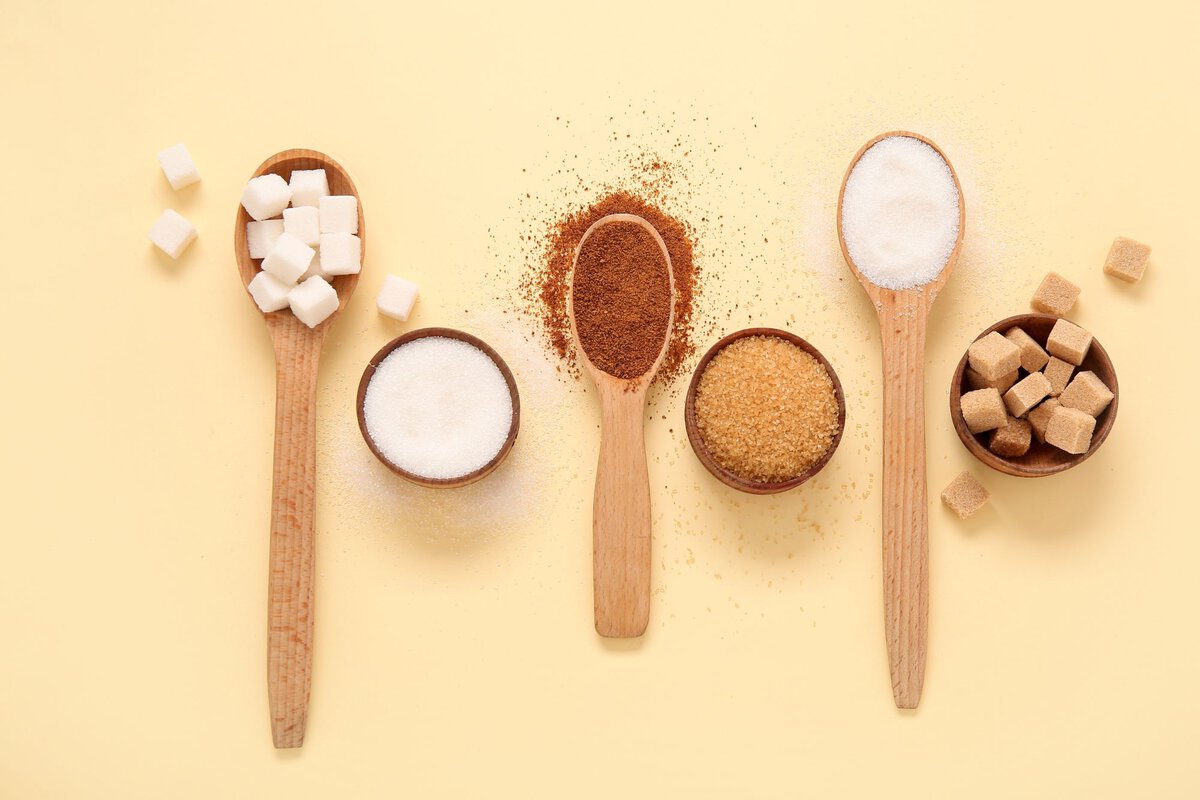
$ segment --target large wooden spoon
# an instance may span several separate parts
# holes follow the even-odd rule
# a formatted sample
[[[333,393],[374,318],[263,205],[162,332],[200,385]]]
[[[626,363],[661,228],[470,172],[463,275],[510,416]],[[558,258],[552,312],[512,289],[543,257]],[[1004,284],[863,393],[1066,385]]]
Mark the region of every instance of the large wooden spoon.
[[[303,744],[311,682],[313,615],[316,401],[318,365],[324,339],[334,318],[344,309],[358,281],[358,274],[335,277],[332,282],[340,300],[337,312],[311,330],[287,309],[263,315],[274,346],[276,365],[276,413],[268,597],[268,686],[273,740],[276,748],[295,748]],[[261,164],[252,177],[274,172],[287,180],[292,170],[325,169],[332,195],[358,195],[346,171],[330,157],[312,150],[294,149],[276,154]],[[258,263],[249,256],[246,225],[252,219],[239,204],[234,241],[237,264],[242,281],[247,285],[258,271]],[[359,237],[366,243],[361,200],[358,205]]]
[[[839,194],[837,220],[839,238],[845,261],[863,286],[876,308],[881,330],[884,378],[883,470],[883,547],[885,630],[894,699],[898,708],[917,708],[922,692],[926,660],[928,617],[928,529],[924,418],[924,354],[929,309],[951,273],[961,248],[966,212],[958,179],[944,153],[933,142],[915,133],[895,131],[876,136],[858,151],[847,170]],[[859,270],[852,259],[843,234],[842,204],[848,179],[863,154],[880,141],[892,137],[911,137],[931,146],[946,162],[958,193],[959,224],[957,240],[941,272],[929,283],[909,289],[893,290],[877,286]]]
[[[648,389],[665,356],[674,320],[675,287],[669,252],[658,231],[648,221],[632,214],[612,214],[599,219],[587,229],[576,251],[575,264],[588,239],[606,225],[634,224],[642,227],[657,242],[666,265],[670,286],[670,311],[658,356],[647,371],[636,377],[621,379],[595,366],[580,338],[574,301],[576,273],[573,269],[568,301],[568,311],[572,333],[582,362],[599,390],[602,418],[601,439],[593,508],[593,571],[595,627],[600,636],[618,638],[640,637],[646,630],[649,618],[651,543],[650,492],[644,438],[645,410]]]

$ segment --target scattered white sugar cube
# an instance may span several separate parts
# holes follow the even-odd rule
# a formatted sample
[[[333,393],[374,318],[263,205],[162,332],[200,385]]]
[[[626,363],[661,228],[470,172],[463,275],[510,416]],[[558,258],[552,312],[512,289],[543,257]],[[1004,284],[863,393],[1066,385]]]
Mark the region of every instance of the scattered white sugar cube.
[[[244,190],[241,201],[243,206],[252,218],[259,221],[279,216],[291,199],[291,192],[286,182],[279,175],[265,174],[250,180]]]
[[[157,157],[165,176],[174,190],[178,190],[201,180],[200,175],[185,146],[180,143],[162,150],[158,153]]]
[[[248,285],[248,290],[260,310],[264,312],[274,312],[289,306],[289,294],[293,286],[283,282],[268,272],[259,271]]]
[[[383,285],[377,297],[377,307],[380,313],[403,322],[407,320],[418,294],[418,286],[412,282],[394,275],[389,274],[385,277]]]
[[[262,268],[287,284],[293,284],[308,270],[316,251],[291,234],[284,232],[279,237],[274,246],[262,262]]]
[[[284,231],[284,220],[272,219],[261,221],[251,221],[247,223],[247,242],[250,258],[255,259],[265,258],[275,244],[279,237]]]
[[[150,230],[149,238],[156,246],[173,259],[177,259],[182,252],[197,237],[197,230],[189,221],[173,210],[168,209],[163,211]]]
[[[357,235],[343,233],[323,233],[320,238],[321,260],[323,274],[330,276],[356,274],[360,272],[361,266],[361,241]]]
[[[320,198],[330,194],[326,173],[324,169],[315,170],[294,170],[290,177],[290,188],[292,192],[291,204],[295,207],[318,206]]]
[[[295,236],[306,244],[314,247],[319,244],[320,232],[318,208],[303,206],[298,208],[288,208],[283,210],[283,227],[284,231]]]
[[[319,201],[320,227],[322,234],[337,233],[358,234],[358,219],[357,198],[351,194],[347,196],[329,196],[321,197]]]
[[[319,276],[313,276],[291,289],[288,298],[293,314],[310,328],[314,328],[337,310],[339,303],[336,292],[325,279]]]

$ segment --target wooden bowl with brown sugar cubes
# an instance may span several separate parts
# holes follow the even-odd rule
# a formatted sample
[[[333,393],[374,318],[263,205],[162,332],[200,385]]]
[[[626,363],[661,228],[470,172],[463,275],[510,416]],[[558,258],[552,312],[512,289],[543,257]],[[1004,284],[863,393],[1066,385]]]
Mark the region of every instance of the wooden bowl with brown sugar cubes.
[[[1089,458],[1107,439],[1117,415],[1119,393],[1116,372],[1106,351],[1090,332],[1065,319],[1049,314],[1024,314],[1003,319],[982,332],[970,346],[954,372],[950,392],[950,411],[956,432],[969,451],[984,464],[1006,474],[1022,477],[1042,477],[1069,469]]]

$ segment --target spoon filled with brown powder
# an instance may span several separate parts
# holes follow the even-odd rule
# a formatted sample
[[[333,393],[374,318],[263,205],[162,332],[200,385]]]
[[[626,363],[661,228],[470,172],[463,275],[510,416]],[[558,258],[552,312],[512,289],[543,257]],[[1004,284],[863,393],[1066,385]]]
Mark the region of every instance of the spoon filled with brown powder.
[[[595,628],[602,637],[638,637],[648,625],[650,588],[650,493],[644,439],[645,408],[648,387],[662,364],[673,325],[675,290],[669,252],[659,232],[643,218],[629,214],[612,214],[595,221],[584,234],[576,251],[568,296],[569,322],[585,371],[593,377],[600,395],[602,424],[593,513],[593,561]]]

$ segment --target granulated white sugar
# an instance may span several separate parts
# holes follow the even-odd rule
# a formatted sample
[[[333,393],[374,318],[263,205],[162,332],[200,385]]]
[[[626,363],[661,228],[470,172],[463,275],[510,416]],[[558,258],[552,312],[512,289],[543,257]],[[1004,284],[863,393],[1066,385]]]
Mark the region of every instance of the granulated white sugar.
[[[855,266],[875,285],[896,290],[921,286],[935,279],[949,260],[959,234],[960,198],[950,167],[936,150],[924,142],[908,136],[892,136],[877,142],[860,157],[846,181],[841,210],[842,231],[848,253]]]
[[[416,339],[397,348],[378,364],[365,392],[363,409],[368,435],[385,458],[401,469],[430,479],[450,479],[464,476],[486,465],[502,448],[512,424],[512,399],[503,374],[487,354],[465,341],[433,336]]]

